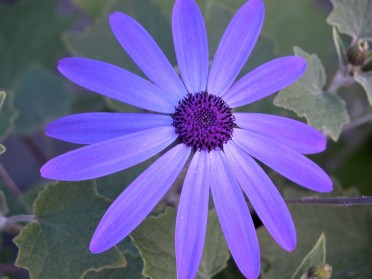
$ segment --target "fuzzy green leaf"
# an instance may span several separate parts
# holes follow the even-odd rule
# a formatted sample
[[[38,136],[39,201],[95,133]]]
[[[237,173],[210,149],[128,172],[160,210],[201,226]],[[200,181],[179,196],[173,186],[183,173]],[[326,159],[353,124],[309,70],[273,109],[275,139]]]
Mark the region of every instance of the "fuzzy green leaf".
[[[372,105],[372,72],[370,71],[371,72],[367,72],[359,73],[355,74],[354,77],[355,81],[359,83],[364,89],[367,95],[369,102],[370,105]]]
[[[174,232],[176,212],[173,208],[168,208],[165,213],[157,217],[150,217],[139,226],[131,235],[134,244],[139,250],[144,260],[144,268],[143,272],[144,276],[154,279],[171,279],[176,277],[176,268],[174,250]],[[207,234],[202,261],[200,265],[197,277],[199,279],[210,279],[225,267],[230,256],[221,230],[219,224],[215,211],[209,211]]]
[[[100,271],[92,271],[87,273],[84,277],[84,279],[103,279],[101,278],[110,279],[126,278],[131,279],[146,279],[142,275],[143,261],[140,255],[127,252],[125,255],[128,262],[126,268],[116,268],[104,269]]]
[[[310,251],[305,257],[298,268],[295,272],[291,279],[301,279],[302,275],[306,273],[308,269],[309,269],[314,266],[320,264],[325,263],[326,259],[326,238],[324,233],[322,233],[314,246]]]
[[[34,204],[34,213],[39,223],[29,223],[14,240],[19,249],[19,253],[16,262],[18,266],[28,269],[32,278],[42,279],[59,278],[77,279],[82,277],[86,272],[106,268],[124,267],[126,263],[125,257],[115,248],[98,255],[91,254],[88,248],[90,239],[100,219],[109,205],[109,201],[103,197],[97,194],[95,185],[91,182],[69,183],[62,182],[54,184],[50,184],[40,194]]]
[[[328,92],[324,92],[322,88],[325,84],[326,77],[325,74],[324,69],[319,59],[316,55],[311,55],[307,53],[299,48],[295,47],[294,51],[296,55],[303,57],[307,60],[307,71],[297,82],[283,90],[278,94],[274,100],[274,104],[281,107],[294,111],[298,116],[305,117],[309,125],[310,125],[329,134],[333,140],[337,140],[341,132],[343,125],[349,122],[349,117],[345,107],[344,101],[336,95]]]
[[[303,205],[288,205],[296,226],[297,236],[297,247],[293,252],[289,253],[285,251],[275,244],[273,240],[265,228],[258,229],[258,235],[260,242],[263,270],[262,278],[267,279],[289,278],[294,273],[301,261],[312,247],[314,243],[323,231],[327,237],[327,261],[333,266],[333,274],[332,278],[343,279],[350,279],[369,278],[372,273],[372,255],[370,245],[372,230],[372,215],[371,208],[359,206],[349,207],[338,207]],[[288,198],[308,196],[310,192],[306,192],[293,188],[284,191],[284,196]],[[351,196],[351,193],[335,193],[332,195],[343,196]]]
[[[15,123],[15,132],[22,134],[30,134],[41,129],[43,125],[51,120],[68,113],[71,103],[73,95],[65,90],[65,81],[61,78],[56,76],[50,71],[40,64],[34,64],[28,68],[16,83],[15,90],[14,106],[19,110],[20,114]]]
[[[13,106],[13,94],[9,93],[9,91],[5,98],[5,93],[4,91],[0,91],[1,95],[1,102],[0,123],[0,140],[2,140],[7,137],[7,135],[11,132],[14,127],[14,122],[18,115],[18,113],[14,107]]]
[[[333,4],[334,8],[333,10],[327,19],[328,23],[337,27],[341,32],[349,35],[356,39],[362,38],[363,39],[372,40],[372,1],[368,0],[330,0]]]
[[[6,200],[5,195],[3,191],[0,191],[0,216],[5,216],[8,212],[9,211]]]

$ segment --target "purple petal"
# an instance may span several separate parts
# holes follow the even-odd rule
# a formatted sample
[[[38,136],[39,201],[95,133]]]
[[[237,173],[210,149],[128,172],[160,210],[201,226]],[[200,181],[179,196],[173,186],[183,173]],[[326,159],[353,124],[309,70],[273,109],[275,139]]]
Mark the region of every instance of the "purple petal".
[[[239,147],[277,172],[296,183],[312,190],[322,192],[327,192],[332,190],[332,181],[328,175],[316,164],[301,154],[294,150],[269,138],[253,132],[239,129],[234,129],[234,141]]]
[[[49,161],[41,168],[41,175],[46,178],[58,180],[71,181],[76,181],[92,179],[113,173],[133,166],[153,156],[171,144],[177,137],[173,127],[160,127],[146,130],[93,144],[68,152]]]
[[[210,151],[211,169],[211,186],[212,194],[216,210],[225,238],[235,262],[245,277],[249,279],[257,279],[260,272],[260,253],[255,229],[246,203],[242,192],[223,152],[219,151]]]
[[[223,36],[217,50],[213,61],[208,79],[208,92],[215,95],[220,96],[230,87],[246,62],[258,38],[264,19],[264,4],[262,0],[250,0],[239,9],[232,19]]]
[[[234,166],[234,172],[238,180],[240,185],[246,194],[249,200],[265,226],[277,243],[284,249],[291,252],[296,246],[296,233],[293,221],[286,205],[278,190],[263,170],[251,157],[230,141],[229,143],[224,146],[224,150],[229,162],[229,164]]]
[[[172,28],[175,47],[179,69],[188,92],[194,93],[207,90],[206,89],[209,62],[208,45],[206,29],[203,17],[197,5],[194,0],[176,0],[173,10],[172,23]]]
[[[127,236],[140,224],[156,205],[172,185],[176,179],[186,163],[190,153],[190,149],[184,145],[177,145],[156,161],[129,185],[127,189],[115,200],[106,212],[99,224],[92,238],[89,249],[93,253],[100,253],[111,248]]]
[[[246,105],[268,96],[292,84],[302,76],[306,69],[306,62],[302,57],[289,56],[272,60],[253,70],[238,81],[224,94],[223,98],[232,108]]]
[[[185,87],[168,60],[157,44],[151,36],[137,21],[125,14],[119,12],[115,12],[110,15],[110,22],[111,28],[118,41],[128,54],[149,79],[160,88],[172,94],[178,100],[182,98],[187,93]]]
[[[67,78],[73,82],[85,88],[108,97],[134,106],[158,112],[169,113],[173,112],[178,102],[176,98],[171,94],[159,88],[148,81],[119,67],[103,62],[95,60],[83,58],[66,58],[59,61],[58,70]]]
[[[326,139],[320,132],[308,125],[298,121],[289,118],[265,114],[253,113],[234,113],[237,125],[245,130],[257,133],[263,136],[271,138],[271,139],[291,148],[300,153],[309,154],[321,152],[326,148]]]
[[[153,128],[171,126],[172,122],[171,117],[165,115],[145,113],[113,113],[99,112],[97,113],[84,113],[66,116],[58,119],[48,124],[46,128],[46,134],[51,137],[69,142],[80,144],[90,144],[110,139]]]
[[[210,166],[208,153],[204,151],[200,151],[195,153],[186,175],[181,195],[177,213],[175,240],[175,244],[177,268],[177,279],[184,279],[195,278],[202,256],[206,232],[208,212],[209,191],[210,183]]]

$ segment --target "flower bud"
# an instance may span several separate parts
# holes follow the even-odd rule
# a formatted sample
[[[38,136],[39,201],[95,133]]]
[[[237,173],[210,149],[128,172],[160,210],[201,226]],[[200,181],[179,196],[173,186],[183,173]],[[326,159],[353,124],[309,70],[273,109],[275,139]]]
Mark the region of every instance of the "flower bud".
[[[361,39],[353,46],[347,51],[347,55],[349,63],[355,66],[359,66],[363,65],[368,57],[368,50],[369,46],[367,41]]]
[[[307,279],[328,279],[331,277],[332,273],[332,268],[329,264],[323,263],[325,264],[319,264],[312,267],[307,271]]]

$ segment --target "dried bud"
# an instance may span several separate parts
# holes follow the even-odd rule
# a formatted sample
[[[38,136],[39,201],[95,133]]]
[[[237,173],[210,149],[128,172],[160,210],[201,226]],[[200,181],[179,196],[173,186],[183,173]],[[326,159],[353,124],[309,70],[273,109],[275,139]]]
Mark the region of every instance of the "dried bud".
[[[312,267],[307,271],[307,279],[328,279],[331,277],[332,273],[332,267],[328,264],[324,263],[326,264],[319,264]]]
[[[367,41],[363,40],[359,40],[356,45],[352,46],[347,52],[348,61],[353,65],[356,66],[361,66],[364,64],[368,57],[368,52],[369,46]]]

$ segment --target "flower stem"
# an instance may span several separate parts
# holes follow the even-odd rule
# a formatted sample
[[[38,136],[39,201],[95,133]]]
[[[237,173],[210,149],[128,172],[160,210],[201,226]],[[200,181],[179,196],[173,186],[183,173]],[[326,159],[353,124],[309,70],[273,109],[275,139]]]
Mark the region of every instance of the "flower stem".
[[[26,215],[20,214],[22,215],[17,215],[11,216],[7,218],[7,222],[13,224],[21,222],[37,222],[36,217],[33,215]]]
[[[343,131],[349,131],[355,128],[368,123],[370,122],[371,124],[372,120],[372,114],[369,114],[362,117],[358,118],[354,120],[348,124],[344,126]]]
[[[5,184],[9,189],[15,197],[19,197],[22,193],[17,186],[8,173],[1,163],[0,164],[0,176],[4,182]]]
[[[367,205],[372,205],[372,196],[352,197],[341,197],[321,198],[312,196],[308,196],[310,197],[306,197],[297,199],[287,199],[286,202],[293,204],[305,204],[310,205],[331,206],[346,206]]]

